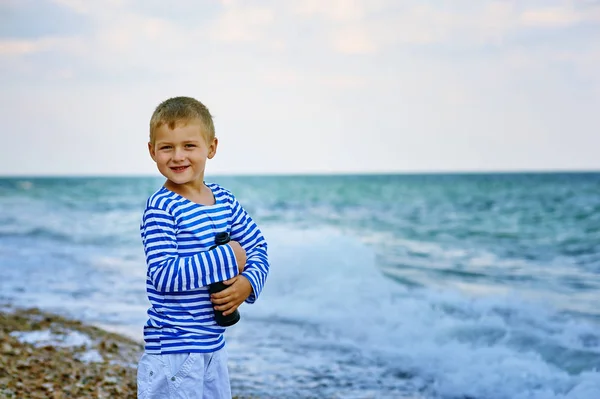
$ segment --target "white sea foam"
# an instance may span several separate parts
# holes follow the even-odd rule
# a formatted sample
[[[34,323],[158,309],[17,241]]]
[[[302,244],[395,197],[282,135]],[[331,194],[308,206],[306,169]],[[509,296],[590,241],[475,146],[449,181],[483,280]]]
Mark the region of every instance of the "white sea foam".
[[[28,343],[38,347],[52,346],[57,347],[67,347],[72,348],[84,346],[84,351],[76,354],[76,358],[85,363],[96,362],[103,362],[103,357],[97,350],[92,348],[93,342],[89,336],[78,331],[70,330],[60,333],[45,329],[46,330],[24,331],[13,331],[10,335],[16,338],[23,343]]]
[[[430,290],[405,288],[384,277],[376,269],[374,252],[355,239],[338,234],[335,230],[296,231],[280,229],[264,231],[269,238],[272,267],[268,283],[258,304],[242,309],[249,316],[267,320],[285,319],[289,322],[318,326],[324,346],[342,343],[362,350],[364,354],[385,363],[387,367],[418,376],[424,391],[443,397],[464,396],[505,399],[597,399],[600,395],[600,371],[593,366],[600,366],[600,349],[597,326],[561,317],[557,310],[521,297],[516,292],[467,294],[454,290],[447,289]],[[310,367],[299,358],[295,367]]]
[[[49,346],[66,347],[91,346],[92,342],[89,336],[78,331],[70,330],[63,333],[57,333],[47,329],[43,330],[27,331],[13,331],[10,335],[18,339],[20,342],[32,344],[37,347]]]

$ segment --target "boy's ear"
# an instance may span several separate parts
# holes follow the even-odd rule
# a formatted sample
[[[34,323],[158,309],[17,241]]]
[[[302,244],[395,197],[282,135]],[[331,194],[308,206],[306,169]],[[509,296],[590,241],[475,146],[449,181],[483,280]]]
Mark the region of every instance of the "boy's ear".
[[[208,156],[207,157],[208,159],[212,159],[215,156],[218,144],[218,139],[215,137],[212,142],[209,146]]]
[[[148,142],[148,147],[149,153],[152,159],[156,162],[155,155],[155,150],[153,145],[151,144],[153,143]]]

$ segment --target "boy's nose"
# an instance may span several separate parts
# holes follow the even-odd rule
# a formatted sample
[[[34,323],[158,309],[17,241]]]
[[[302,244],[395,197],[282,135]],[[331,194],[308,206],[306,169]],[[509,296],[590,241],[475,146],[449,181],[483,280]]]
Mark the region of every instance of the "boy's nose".
[[[176,149],[174,155],[174,160],[181,160],[185,159],[185,155],[183,149]]]

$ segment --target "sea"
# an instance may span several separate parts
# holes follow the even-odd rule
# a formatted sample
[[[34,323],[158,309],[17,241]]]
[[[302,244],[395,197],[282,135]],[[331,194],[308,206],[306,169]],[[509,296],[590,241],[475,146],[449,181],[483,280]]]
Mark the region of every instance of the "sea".
[[[271,270],[265,287],[256,304],[240,306],[241,321],[226,332],[233,392],[259,398],[565,399],[600,399],[600,173],[567,173],[541,173],[265,176],[206,176],[206,181],[216,182],[231,190],[259,225],[268,241]],[[139,230],[140,219],[146,199],[163,184],[161,177],[0,177],[0,302],[25,307],[33,306],[93,324],[141,340],[149,303],[144,292],[146,268]]]

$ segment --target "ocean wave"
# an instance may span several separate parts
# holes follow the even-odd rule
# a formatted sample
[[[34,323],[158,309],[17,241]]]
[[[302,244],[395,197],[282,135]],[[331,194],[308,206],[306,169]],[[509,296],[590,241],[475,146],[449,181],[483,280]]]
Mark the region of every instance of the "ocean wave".
[[[330,230],[315,230],[308,232],[274,231],[270,232],[274,263],[271,277],[261,299],[264,306],[247,310],[266,320],[285,317],[298,323],[319,327],[319,335],[327,337],[327,342],[349,343],[354,348],[361,348],[364,356],[378,358],[396,371],[400,365],[415,385],[421,380],[421,389],[434,397],[511,398],[576,398],[595,399],[600,390],[600,348],[595,344],[600,337],[594,324],[562,317],[557,309],[548,308],[546,303],[539,303],[510,289],[469,293],[453,289],[399,286],[377,273],[375,253],[355,239],[338,234]]]
[[[42,243],[46,242],[61,245],[76,245],[80,246],[89,245],[104,247],[119,246],[128,244],[140,244],[137,235],[133,235],[127,240],[117,233],[98,234],[96,231],[90,229],[86,231],[79,229],[77,233],[69,233],[63,229],[58,229],[43,227],[33,227],[26,229],[16,227],[12,228],[3,227],[0,231],[0,239],[21,240],[27,240],[27,242]]]
[[[0,231],[0,238],[25,238],[42,239],[46,239],[59,242],[72,242],[72,237],[68,235],[62,233],[55,230],[50,229],[41,227],[36,227],[24,230],[16,227],[12,230],[3,228]]]

